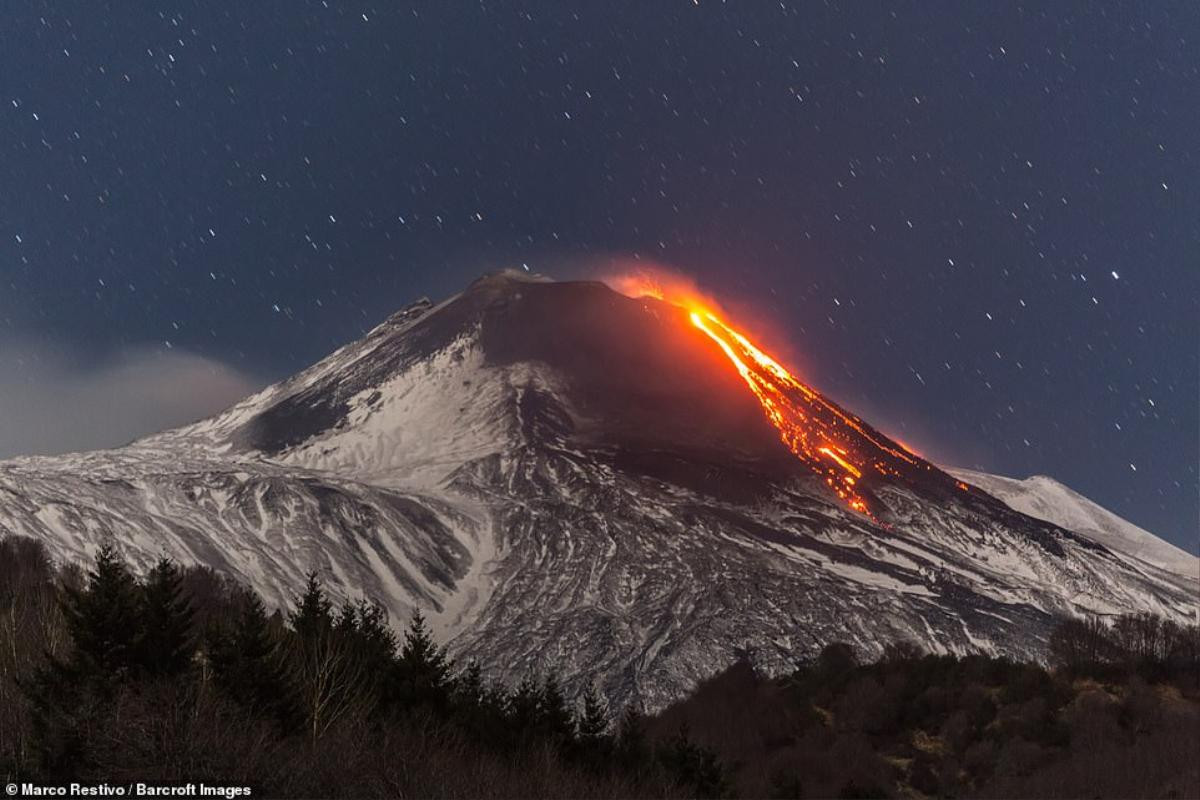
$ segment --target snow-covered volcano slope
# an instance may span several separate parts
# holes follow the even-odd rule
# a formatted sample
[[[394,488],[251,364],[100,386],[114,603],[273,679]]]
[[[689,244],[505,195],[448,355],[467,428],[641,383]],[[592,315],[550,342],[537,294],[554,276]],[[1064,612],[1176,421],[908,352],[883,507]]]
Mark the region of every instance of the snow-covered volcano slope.
[[[440,305],[419,301],[306,371],[209,419],[110,451],[0,463],[0,532],[38,536],[59,559],[81,560],[109,535],[140,565],[161,555],[210,564],[283,605],[311,568],[321,571],[338,597],[372,594],[402,620],[414,604],[429,610],[457,654],[480,656],[500,677],[527,668],[558,669],[571,687],[593,676],[616,702],[635,698],[655,707],[676,697],[748,648],[765,669],[782,669],[831,640],[852,641],[870,655],[893,639],[910,639],[936,651],[983,650],[1039,658],[1056,615],[1146,610],[1188,621],[1196,616],[1197,581],[1013,509],[981,490],[956,488],[955,480],[925,461],[870,485],[879,521],[850,511],[786,449],[727,358],[671,306],[622,296],[597,283],[538,283],[504,273],[484,278]]]
[[[1114,551],[1195,580],[1200,580],[1200,559],[1129,522],[1051,478],[1040,474],[1022,480],[963,469],[953,469],[952,473],[963,480],[982,489],[1018,511],[1088,537]]]

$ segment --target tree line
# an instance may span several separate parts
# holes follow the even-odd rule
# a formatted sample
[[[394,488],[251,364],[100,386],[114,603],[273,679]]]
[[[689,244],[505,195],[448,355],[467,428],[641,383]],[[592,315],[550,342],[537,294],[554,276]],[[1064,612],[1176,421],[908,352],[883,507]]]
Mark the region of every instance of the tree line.
[[[1107,619],[1097,616],[1063,620],[1053,631],[1050,640],[1050,652],[1055,665],[1071,674],[1101,678],[1126,676],[1136,674],[1151,680],[1168,681],[1186,677],[1193,674],[1200,659],[1200,628],[1195,624],[1188,626],[1148,613],[1121,615]]]
[[[686,726],[695,741],[718,755],[738,796],[783,798],[878,797],[995,797],[1200,798],[1200,663],[1190,645],[1163,651],[1154,659],[1106,665],[1099,670],[1016,662],[991,656],[932,654],[906,642],[889,645],[881,657],[867,662],[849,645],[833,642],[783,675],[768,678],[742,661],[699,685],[689,696],[655,716],[654,725],[660,731]],[[1107,632],[1130,626],[1133,616],[1102,625]],[[1200,630],[1194,626],[1175,631],[1195,644]]]
[[[765,677],[742,659],[668,708],[647,717],[635,707],[611,710],[593,687],[570,699],[554,673],[520,675],[514,686],[488,681],[486,663],[455,663],[417,612],[398,636],[381,606],[366,598],[336,607],[314,573],[297,591],[291,608],[270,613],[259,596],[207,569],[160,561],[138,578],[111,545],[102,547],[90,568],[52,564],[40,544],[28,538],[0,538],[0,776],[13,780],[197,781],[247,784],[265,796],[602,797],[1197,796],[1200,779],[1192,754],[1200,744],[1200,630],[1148,615],[1062,621],[1049,639],[1052,668],[980,655],[936,655],[896,642],[877,661],[863,661],[851,646],[833,642],[783,676]]]
[[[259,595],[204,568],[183,568],[165,558],[137,578],[110,543],[101,547],[90,570],[52,566],[39,542],[13,537],[0,540],[0,772],[8,780],[77,780],[242,781],[269,795],[352,796],[389,794],[494,796],[725,796],[729,791],[717,758],[682,734],[651,739],[640,710],[628,707],[614,720],[599,693],[590,686],[577,704],[569,701],[555,673],[524,675],[512,688],[487,680],[477,660],[458,665],[433,638],[423,614],[416,611],[402,636],[395,635],[383,607],[366,598],[336,608],[314,572],[287,613],[269,613]]]

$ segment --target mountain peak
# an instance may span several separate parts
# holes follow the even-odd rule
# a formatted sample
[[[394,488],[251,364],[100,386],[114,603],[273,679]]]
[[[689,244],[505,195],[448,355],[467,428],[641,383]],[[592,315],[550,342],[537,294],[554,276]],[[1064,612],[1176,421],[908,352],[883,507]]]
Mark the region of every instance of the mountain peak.
[[[338,602],[369,594],[385,603],[394,620],[422,607],[460,658],[474,656],[512,670],[556,670],[573,689],[592,675],[614,703],[665,704],[730,662],[734,648],[752,643],[758,669],[780,672],[829,641],[850,641],[868,657],[896,639],[917,642],[931,652],[989,652],[1024,658],[1045,656],[1049,632],[1062,614],[1152,612],[1182,620],[1194,618],[1196,581],[1100,538],[1014,509],[984,489],[964,488],[932,463],[887,452],[901,447],[796,378],[732,327],[699,307],[624,295],[596,282],[548,282],[509,271],[484,277],[454,297],[433,304],[425,299],[399,310],[362,339],[214,418],[112,451],[0,466],[0,532],[37,536],[61,561],[86,558],[102,538],[113,537],[132,562],[146,569],[161,555],[214,567],[282,607],[307,573],[318,569]],[[833,485],[849,476],[873,513],[859,513]],[[1028,482],[1048,504],[1065,498],[1039,479]]]

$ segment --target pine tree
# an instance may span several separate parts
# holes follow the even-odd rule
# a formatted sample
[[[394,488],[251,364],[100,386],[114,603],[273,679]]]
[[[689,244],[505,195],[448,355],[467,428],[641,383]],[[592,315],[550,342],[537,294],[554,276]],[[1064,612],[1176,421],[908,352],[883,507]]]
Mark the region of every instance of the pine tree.
[[[394,671],[395,696],[402,707],[409,708],[424,706],[442,712],[447,712],[453,689],[452,663],[445,651],[434,643],[423,616],[419,610],[415,610],[401,647]]]
[[[139,613],[136,581],[120,559],[111,543],[105,543],[100,549],[83,589],[66,589],[64,612],[74,648],[68,665],[79,680],[95,680],[110,686],[132,677],[136,661],[136,645],[139,627]]]
[[[230,628],[214,628],[209,631],[206,647],[217,685],[236,702],[252,711],[272,716],[287,728],[295,721],[295,710],[277,640],[271,629],[264,605],[256,593],[246,590],[236,600],[236,615]]]
[[[557,676],[551,672],[545,679],[540,689],[538,701],[539,732],[554,741],[567,742],[573,739],[575,734],[575,720],[563,694]]]
[[[87,733],[101,724],[111,700],[123,685],[136,677],[136,646],[138,631],[138,589],[136,581],[119,558],[111,543],[105,543],[98,552],[95,564],[81,587],[64,585],[63,614],[71,644],[65,662],[51,657],[24,688],[32,707],[34,745],[46,774],[76,774],[90,759],[87,747]]]
[[[486,690],[482,675],[482,669],[478,660],[473,658],[468,661],[466,666],[455,681],[455,701],[457,705],[467,707],[478,706],[483,702]]]
[[[397,644],[396,637],[389,623],[386,611],[380,604],[369,601],[363,598],[354,607],[354,636],[361,656],[372,670],[382,671],[393,662],[396,652]]]
[[[455,678],[452,699],[453,718],[457,725],[479,742],[492,747],[501,747],[512,742],[511,737],[506,735],[505,712],[508,699],[502,689],[485,682],[479,662],[473,658]]]
[[[358,623],[356,610],[353,604],[345,602],[334,623],[334,628],[340,635],[352,635],[357,631]]]
[[[322,589],[317,572],[313,571],[308,575],[305,589],[297,601],[296,607],[288,619],[292,628],[304,642],[312,642],[333,627],[332,605]]]
[[[182,578],[179,568],[165,557],[159,561],[146,577],[139,592],[140,628],[136,643],[136,659],[142,671],[152,677],[176,676],[189,668],[194,652],[194,645],[192,632],[194,612],[187,600],[182,594]]]
[[[613,752],[613,738],[608,735],[609,722],[606,704],[590,680],[585,687],[582,712],[578,717],[578,735],[575,753],[590,770],[597,771],[606,771]]]
[[[518,739],[526,740],[536,735],[539,715],[540,695],[539,688],[531,676],[526,674],[508,699],[506,716]]]
[[[346,603],[335,626],[336,636],[342,640],[342,645],[348,649],[348,655],[362,674],[360,689],[364,708],[368,709],[368,713],[384,712],[396,706],[399,700],[395,693],[394,681],[388,681],[388,676],[394,666],[397,642],[382,606],[364,598],[353,604]]]
[[[583,709],[579,724],[579,737],[586,743],[595,743],[605,736],[609,726],[607,710],[595,688],[594,684],[589,681],[586,687],[583,700]]]

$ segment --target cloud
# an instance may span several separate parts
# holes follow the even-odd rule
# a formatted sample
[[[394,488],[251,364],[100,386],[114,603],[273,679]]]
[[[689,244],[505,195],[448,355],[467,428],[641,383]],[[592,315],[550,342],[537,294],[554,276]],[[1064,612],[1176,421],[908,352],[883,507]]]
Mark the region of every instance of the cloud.
[[[145,435],[200,419],[223,409],[262,386],[263,382],[220,362],[190,352],[132,347],[96,362],[61,347],[18,341],[0,341],[0,458],[19,455],[50,454],[119,446]]]

